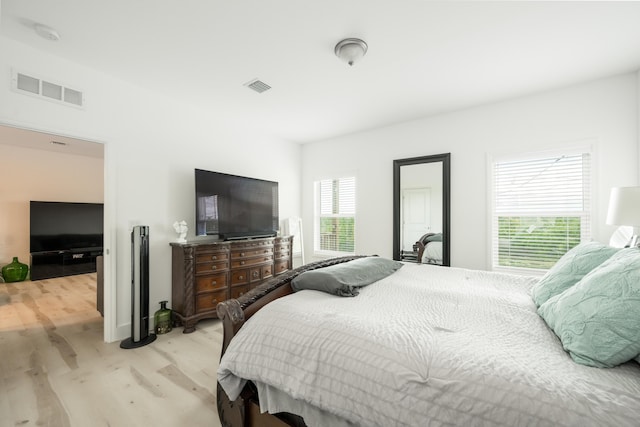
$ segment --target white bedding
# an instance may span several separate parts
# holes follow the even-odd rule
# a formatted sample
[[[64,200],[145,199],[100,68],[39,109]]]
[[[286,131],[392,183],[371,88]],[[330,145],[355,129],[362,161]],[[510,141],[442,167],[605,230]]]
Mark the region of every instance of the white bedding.
[[[440,241],[436,241],[432,242],[428,242],[425,247],[422,258],[421,262],[428,264],[442,264],[443,258],[443,243]]]
[[[283,391],[295,398],[362,426],[493,425],[516,426],[636,426],[640,424],[640,365],[632,361],[615,369],[598,369],[577,364],[564,352],[558,339],[537,314],[529,292],[536,278],[419,264],[406,264],[397,273],[364,288],[355,298],[338,297],[316,291],[303,291],[277,300],[263,308],[247,321],[230,344],[219,366],[218,379],[231,399],[235,399],[247,378]]]

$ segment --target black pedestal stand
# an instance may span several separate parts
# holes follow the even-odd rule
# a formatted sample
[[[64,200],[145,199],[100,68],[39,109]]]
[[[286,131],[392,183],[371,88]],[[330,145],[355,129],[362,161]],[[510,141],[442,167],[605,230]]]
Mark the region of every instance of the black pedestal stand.
[[[141,347],[155,341],[157,335],[149,333],[149,226],[134,226],[131,234],[132,244],[132,270],[131,274],[132,280],[132,298],[131,307],[132,317],[131,321],[132,329],[132,336],[122,341],[120,347],[124,349],[129,349]]]

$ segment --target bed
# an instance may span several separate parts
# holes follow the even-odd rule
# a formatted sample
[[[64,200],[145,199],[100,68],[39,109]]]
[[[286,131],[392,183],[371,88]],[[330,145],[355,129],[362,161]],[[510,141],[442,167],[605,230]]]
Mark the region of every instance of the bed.
[[[442,233],[427,233],[420,238],[414,245],[414,252],[417,252],[417,262],[422,263],[429,264],[442,265],[443,261],[443,250]]]
[[[292,281],[304,273],[355,261],[361,257],[345,257],[306,265],[277,277],[240,297],[220,303],[217,311],[224,324],[224,342],[218,374],[218,411],[223,426],[424,426],[428,425],[519,426],[633,426],[640,421],[640,365],[632,360],[607,370],[575,363],[558,338],[539,315],[530,293],[540,278],[420,264],[406,263],[391,275],[358,289],[358,295],[350,299],[315,290],[292,292]]]

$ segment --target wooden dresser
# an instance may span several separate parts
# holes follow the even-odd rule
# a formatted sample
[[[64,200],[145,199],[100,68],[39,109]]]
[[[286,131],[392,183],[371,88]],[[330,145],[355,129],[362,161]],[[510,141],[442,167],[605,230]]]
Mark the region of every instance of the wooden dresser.
[[[236,298],[266,280],[292,268],[292,236],[243,240],[184,243],[172,243],[172,299],[171,306],[175,319],[184,326],[184,334],[195,331],[195,325],[200,319],[217,318],[216,307],[218,303],[230,298]]]

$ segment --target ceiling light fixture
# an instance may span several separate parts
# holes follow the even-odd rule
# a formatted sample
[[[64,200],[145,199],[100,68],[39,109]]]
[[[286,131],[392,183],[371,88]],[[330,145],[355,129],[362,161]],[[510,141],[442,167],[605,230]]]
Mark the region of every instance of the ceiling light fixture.
[[[358,60],[364,56],[368,49],[367,43],[360,39],[356,38],[348,38],[339,42],[335,47],[334,51],[337,57],[346,62],[351,66]]]
[[[35,32],[41,37],[50,41],[59,41],[60,37],[57,31],[54,29],[45,25],[39,24],[35,24],[34,27]]]

